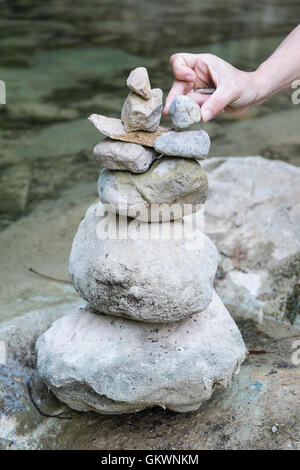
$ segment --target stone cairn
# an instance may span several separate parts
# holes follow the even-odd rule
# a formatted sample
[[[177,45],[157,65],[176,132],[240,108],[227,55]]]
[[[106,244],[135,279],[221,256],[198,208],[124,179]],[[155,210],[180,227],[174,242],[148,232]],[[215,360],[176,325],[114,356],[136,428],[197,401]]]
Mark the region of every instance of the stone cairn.
[[[127,82],[130,91],[122,109],[121,120],[94,114],[89,118],[99,131],[108,137],[94,148],[94,158],[103,169],[98,180],[99,203],[90,207],[80,225],[72,246],[69,270],[72,281],[79,295],[88,302],[86,308],[58,320],[36,341],[37,364],[40,377],[60,400],[76,410],[113,414],[133,412],[157,405],[178,412],[197,410],[217,386],[228,386],[245,358],[246,350],[240,332],[213,288],[213,280],[217,270],[218,256],[216,247],[200,228],[195,216],[202,213],[201,208],[206,199],[208,188],[207,177],[199,162],[207,156],[210,145],[209,137],[204,130],[188,131],[180,130],[200,121],[200,107],[187,96],[178,96],[171,105],[169,113],[176,130],[160,127],[163,95],[161,89],[151,89],[147,70],[141,66],[130,73]],[[170,236],[145,236],[153,228]],[[110,220],[115,230],[107,230]],[[175,235],[182,226],[181,236]]]

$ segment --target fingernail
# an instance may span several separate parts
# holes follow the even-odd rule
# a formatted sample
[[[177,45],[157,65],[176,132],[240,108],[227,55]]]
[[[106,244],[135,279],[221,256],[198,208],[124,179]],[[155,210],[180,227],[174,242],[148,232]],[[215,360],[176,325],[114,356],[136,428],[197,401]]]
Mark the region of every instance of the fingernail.
[[[202,117],[203,121],[208,121],[213,118],[212,111],[209,109],[202,111]]]
[[[193,81],[194,79],[194,75],[190,74],[187,74],[185,77],[186,80],[189,81]]]

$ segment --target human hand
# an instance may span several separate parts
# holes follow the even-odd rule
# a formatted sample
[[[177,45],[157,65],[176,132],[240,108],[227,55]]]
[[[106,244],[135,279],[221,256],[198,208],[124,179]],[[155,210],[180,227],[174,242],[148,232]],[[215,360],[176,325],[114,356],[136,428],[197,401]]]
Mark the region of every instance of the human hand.
[[[259,103],[259,88],[255,72],[245,72],[238,69],[222,59],[212,54],[198,54],[181,53],[171,56],[170,60],[174,75],[176,79],[170,91],[165,103],[164,114],[168,115],[170,104],[177,95],[186,94],[196,101],[201,107],[202,120],[205,122],[210,120],[224,110],[229,113],[235,115],[244,113],[254,105]],[[213,86],[217,90],[211,95],[196,93],[194,90],[201,88],[212,88]]]

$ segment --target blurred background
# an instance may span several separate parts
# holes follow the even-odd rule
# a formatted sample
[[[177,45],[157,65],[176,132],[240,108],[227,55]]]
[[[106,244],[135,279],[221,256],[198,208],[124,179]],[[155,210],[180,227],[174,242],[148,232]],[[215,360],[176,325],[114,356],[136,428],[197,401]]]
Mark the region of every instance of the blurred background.
[[[42,283],[38,295],[32,288],[33,278],[23,284],[30,265],[53,274],[67,275],[67,261],[71,242],[86,206],[97,197],[96,183],[99,171],[91,158],[92,148],[102,137],[86,119],[90,113],[99,113],[119,118],[123,102],[128,92],[125,82],[130,71],[137,66],[147,66],[152,86],[162,88],[166,96],[173,80],[169,63],[170,54],[177,52],[212,52],[242,69],[251,71],[270,55],[284,37],[298,24],[300,16],[300,0],[233,0],[164,0],[51,0],[0,0],[1,11],[0,26],[0,79],[5,81],[7,89],[7,105],[0,105],[0,236],[2,276],[0,291],[6,303],[4,317],[10,316],[8,298],[14,297],[14,311],[27,302],[27,308],[45,300]],[[223,115],[204,126],[212,140],[210,156],[262,155],[268,158],[283,160],[296,165],[300,165],[300,109],[291,103],[292,89],[237,119]],[[56,302],[58,293],[47,292],[49,302]],[[12,290],[18,284],[19,292]],[[14,287],[8,288],[8,280]]]

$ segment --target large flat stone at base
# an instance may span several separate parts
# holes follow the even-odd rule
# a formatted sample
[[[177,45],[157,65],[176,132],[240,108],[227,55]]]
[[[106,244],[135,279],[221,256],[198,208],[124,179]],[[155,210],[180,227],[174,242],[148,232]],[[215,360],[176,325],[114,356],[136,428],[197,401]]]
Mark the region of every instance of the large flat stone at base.
[[[56,396],[75,410],[82,411],[92,410],[104,414],[114,414],[134,412],[149,407],[158,406],[180,412],[197,410],[203,402],[209,399],[215,388],[226,387],[231,383],[233,375],[238,372],[246,353],[244,342],[236,325],[217,295],[214,294],[213,300],[206,310],[181,322],[165,325],[149,324],[130,320],[118,319],[81,310],[58,320],[38,340],[36,345],[38,370],[41,377]]]

